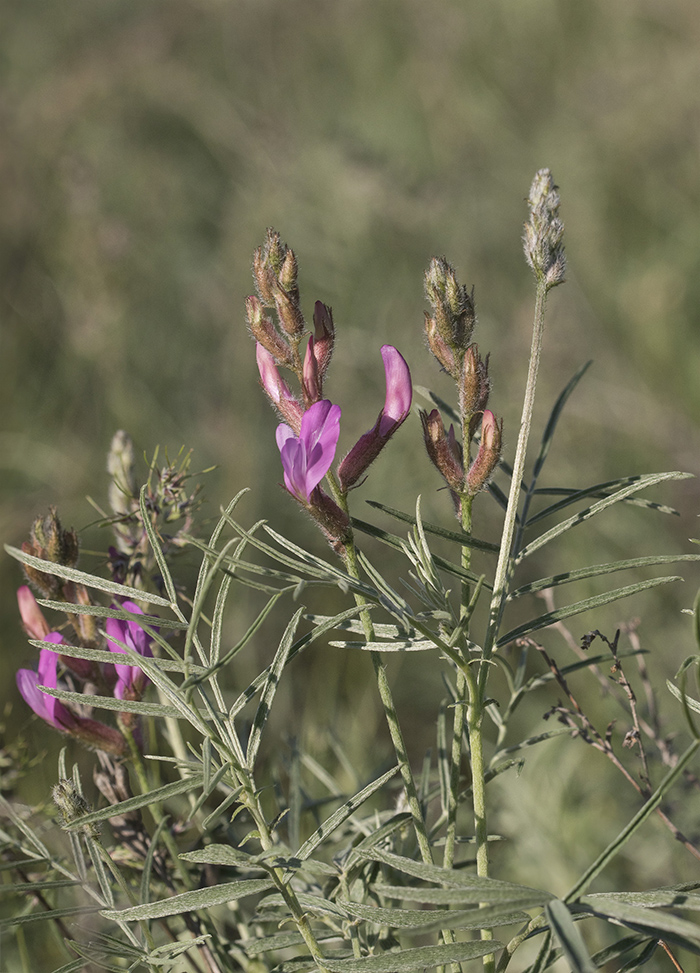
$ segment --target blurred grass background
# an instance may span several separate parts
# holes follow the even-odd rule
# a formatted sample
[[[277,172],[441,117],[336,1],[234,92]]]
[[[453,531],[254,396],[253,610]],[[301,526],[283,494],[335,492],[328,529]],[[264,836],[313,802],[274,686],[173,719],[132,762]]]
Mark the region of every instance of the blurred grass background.
[[[681,468],[697,474],[700,439],[700,218],[700,21],[695,0],[453,2],[449,0],[160,0],[5,0],[0,9],[0,335],[0,536],[19,545],[34,517],[56,502],[65,525],[81,529],[95,520],[85,495],[105,503],[105,453],[116,428],[129,430],[140,452],[194,446],[196,468],[219,467],[205,478],[211,515],[244,485],[254,488],[239,512],[247,524],[262,516],[299,541],[308,537],[306,521],[277,485],[282,476],[273,436],[276,421],[260,390],[244,316],[252,252],[272,224],[299,256],[301,296],[309,317],[316,298],[332,305],[339,336],[326,392],[343,407],[341,450],[373,423],[384,397],[380,344],[394,343],[411,364],[414,381],[449,397],[452,390],[424,350],[422,275],[432,255],[445,255],[476,293],[480,349],[491,352],[492,409],[505,417],[506,458],[513,459],[529,345],[533,288],[519,245],[528,187],[536,169],[548,165],[561,189],[569,265],[568,282],[552,294],[536,417],[541,425],[567,378],[589,357],[595,361],[562,421],[545,484],[585,485],[628,473]],[[365,661],[318,648],[281,708],[290,733],[313,735],[314,720],[332,726],[356,759],[378,747],[367,768],[389,753]],[[653,495],[681,509],[681,518],[653,516],[634,509],[606,515],[558,544],[536,565],[539,573],[636,554],[691,550],[686,538],[696,534],[697,486],[690,480]],[[367,497],[410,510],[422,492],[425,518],[451,526],[449,504],[426,460],[416,418],[410,418],[356,495],[356,515],[393,527],[361,502]],[[643,637],[659,679],[671,675],[693,648],[681,608],[692,604],[699,572],[684,565],[687,583],[579,620],[575,634],[644,612]],[[442,693],[439,668],[425,677],[425,658],[391,666],[399,704],[413,716],[409,732],[417,761],[434,737],[429,715]],[[16,614],[17,566],[7,557],[0,564],[2,682],[16,728],[27,715],[14,691],[13,671],[29,657]],[[601,836],[599,809],[593,808],[570,865],[576,875],[636,804],[631,792]],[[579,796],[572,799],[565,765],[546,820],[584,817]],[[477,503],[477,535],[494,537],[500,521],[486,497]],[[519,878],[537,883],[544,848],[536,841]],[[250,618],[245,598],[232,614],[231,639]],[[256,648],[264,660],[279,636],[272,630]],[[106,537],[87,530],[84,546],[105,548]],[[519,797],[502,810],[516,832]],[[523,719],[536,726],[551,697]],[[586,761],[586,774],[605,776],[601,761]],[[674,881],[674,851],[660,881]]]

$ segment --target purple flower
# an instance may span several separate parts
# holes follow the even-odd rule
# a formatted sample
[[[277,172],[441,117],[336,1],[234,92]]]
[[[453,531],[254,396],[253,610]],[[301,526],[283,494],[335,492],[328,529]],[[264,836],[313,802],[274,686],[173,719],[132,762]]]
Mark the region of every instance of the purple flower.
[[[125,654],[125,650],[117,642],[122,643],[142,656],[151,658],[150,638],[138,622],[113,618],[107,618],[106,629],[110,652]],[[118,677],[113,696],[119,699],[129,699],[140,698],[148,678],[139,667],[115,662],[115,667]],[[126,599],[121,606],[133,614],[144,614],[138,605]]]
[[[276,437],[284,471],[284,479],[287,490],[304,504],[308,504],[312,492],[327,473],[333,461],[339,436],[340,407],[327,400],[322,400],[312,405],[303,415],[298,438],[289,426],[281,423],[277,428]]]
[[[385,368],[386,388],[385,404],[379,419],[379,435],[388,438],[405,419],[410,411],[412,399],[412,387],[410,371],[406,362],[396,348],[386,344],[380,348]]]
[[[338,474],[342,488],[346,491],[356,484],[392,436],[409,414],[412,400],[412,386],[410,372],[407,364],[399,352],[392,346],[384,345],[381,349],[385,369],[386,385],[385,403],[374,426],[357,441],[340,465]]]
[[[39,656],[38,672],[21,668],[16,675],[17,686],[23,698],[36,714],[57,729],[67,731],[75,728],[78,722],[77,718],[55,697],[44,694],[38,687],[41,685],[51,689],[57,689],[57,675],[58,655],[49,649],[42,649]],[[60,633],[52,632],[46,635],[44,640],[60,644],[64,641]]]

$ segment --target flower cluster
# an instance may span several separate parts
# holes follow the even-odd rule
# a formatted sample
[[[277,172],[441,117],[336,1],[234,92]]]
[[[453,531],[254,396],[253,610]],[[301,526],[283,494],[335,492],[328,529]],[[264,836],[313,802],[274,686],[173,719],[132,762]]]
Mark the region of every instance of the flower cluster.
[[[274,231],[268,230],[265,245],[255,251],[253,269],[258,295],[247,298],[248,324],[256,344],[256,358],[262,387],[282,420],[275,434],[283,466],[285,487],[292,496],[309,511],[334,547],[341,549],[347,539],[349,527],[346,499],[348,491],[361,481],[369,467],[409,414],[412,398],[411,376],[407,363],[394,347],[385,344],[381,350],[385,370],[386,390],[385,402],[373,427],[360,438],[341,462],[331,480],[332,498],[321,489],[320,483],[329,472],[335,458],[340,432],[341,408],[323,397],[324,380],[334,351],[335,330],[331,308],[317,301],[313,314],[314,330],[309,334],[303,358],[301,348],[307,332],[299,301],[296,258]],[[280,367],[287,367],[295,373],[300,386],[300,396],[295,395],[280,373]],[[265,311],[274,307],[277,325]]]
[[[432,314],[426,314],[425,332],[429,348],[439,363],[454,380],[457,387],[459,405],[460,433],[459,439],[452,424],[447,432],[439,411],[421,412],[424,440],[429,457],[450,488],[458,517],[462,515],[464,501],[469,502],[487,483],[498,463],[501,450],[502,426],[491,411],[486,408],[490,392],[488,373],[488,356],[482,360],[477,345],[471,341],[476,322],[473,294],[458,282],[454,269],[442,258],[433,258],[425,278],[426,295],[432,307]],[[480,442],[476,457],[471,461],[471,444],[480,425],[481,429]]]
[[[126,753],[126,741],[119,731],[70,708],[55,697],[42,691],[42,687],[51,690],[59,689],[59,665],[66,670],[67,678],[64,688],[73,688],[77,661],[88,668],[82,670],[83,681],[113,694],[118,699],[140,699],[148,679],[139,666],[115,662],[113,666],[106,665],[102,667],[61,654],[59,646],[67,644],[62,634],[51,630],[29,587],[21,586],[17,593],[20,614],[25,631],[32,639],[42,642],[37,670],[21,668],[16,675],[17,686],[22,697],[35,713],[55,729],[75,737],[90,747],[121,757]],[[125,653],[125,646],[146,658],[152,655],[149,636],[137,621],[109,617],[106,621],[106,640],[108,648],[116,655]],[[124,599],[120,607],[132,615],[143,615],[142,610],[133,602]],[[45,643],[51,643],[57,647],[53,650]]]

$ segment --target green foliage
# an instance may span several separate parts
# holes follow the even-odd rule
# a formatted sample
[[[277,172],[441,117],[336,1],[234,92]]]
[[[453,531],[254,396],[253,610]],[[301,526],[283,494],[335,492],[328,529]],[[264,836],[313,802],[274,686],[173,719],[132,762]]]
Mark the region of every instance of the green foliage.
[[[700,742],[692,714],[700,705],[684,683],[698,656],[681,666],[673,735],[662,722],[636,630],[628,625],[626,645],[596,629],[577,637],[563,623],[585,612],[598,623],[603,607],[682,578],[670,575],[604,588],[609,574],[700,558],[691,554],[639,555],[521,577],[553,542],[563,545],[611,510],[655,518],[676,512],[638,493],[689,476],[683,472],[635,474],[585,486],[540,487],[563,411],[587,367],[569,380],[549,413],[531,474],[526,467],[547,295],[565,273],[559,198],[548,170],[538,170],[530,192],[524,247],[537,286],[533,342],[520,431],[512,467],[502,457],[502,423],[488,409],[488,364],[470,340],[475,321],[468,293],[444,259],[427,272],[429,349],[456,383],[458,406],[444,409],[441,396],[427,395],[458,427],[447,434],[438,410],[422,416],[428,455],[447,483],[458,530],[424,521],[420,497],[412,514],[374,503],[406,536],[349,516],[352,495],[335,472],[301,501],[332,543],[322,556],[259,519],[244,526],[245,490],[233,497],[204,542],[195,534],[198,491],[188,492],[189,454],[158,469],[155,458],[140,485],[128,436],[117,434],[110,453],[110,515],[100,514],[118,546],[108,554],[109,579],[30,545],[6,547],[34,583],[48,577],[55,595],[37,604],[61,616],[71,644],[51,642],[47,624],[22,611],[32,644],[61,658],[61,685],[41,690],[63,708],[46,710],[22,695],[49,725],[98,751],[91,764],[102,807],[91,809],[77,764],[61,752],[53,798],[62,813],[61,830],[47,827],[48,809],[3,797],[2,863],[13,904],[0,927],[11,932],[25,970],[31,957],[24,927],[43,922],[55,972],[94,967],[109,970],[285,971],[381,972],[472,964],[500,973],[522,959],[530,973],[551,968],[562,956],[573,971],[628,970],[648,960],[656,948],[699,954],[700,926],[680,913],[698,911],[700,882],[676,883],[633,894],[624,888],[590,893],[593,883],[625,884],[621,858],[656,816],[673,840],[697,860],[696,821],[675,796],[683,786],[698,786],[689,771]],[[557,889],[547,861],[532,882],[517,880],[517,856],[491,848],[509,835],[492,830],[494,785],[517,790],[516,768],[564,736],[572,753],[586,743],[636,791],[621,828],[597,820],[594,835],[584,833],[573,885]],[[286,738],[275,718],[295,670],[315,649],[371,659],[394,757],[374,752],[368,732],[349,756],[350,741],[327,738],[315,749],[306,739]],[[436,748],[420,762],[404,731],[410,720],[395,700],[386,660],[393,655],[442,674],[443,696],[435,708]],[[277,340],[283,340],[293,286],[284,284],[285,258],[266,282],[278,310]],[[471,528],[488,496],[503,523],[500,541],[474,539]],[[564,664],[532,636],[551,628],[578,658]],[[178,555],[185,548],[200,558],[193,584],[182,583]],[[309,409],[308,375],[299,352],[303,321],[295,337],[294,365]],[[624,735],[610,721],[607,703],[623,706]],[[553,602],[563,583],[580,589],[564,607]],[[332,506],[343,529],[332,533],[323,517]],[[110,674],[114,662],[130,670],[123,687]],[[542,593],[549,599],[544,614],[527,597]],[[256,646],[263,643],[270,663],[257,667]],[[585,792],[593,802],[602,789],[589,780]],[[627,670],[636,664],[640,703]],[[158,701],[141,699],[146,679]],[[533,725],[530,714],[546,704],[549,710]],[[604,648],[595,656],[588,650],[597,638]],[[530,723],[519,723],[527,699]],[[96,723],[104,709],[112,724]],[[601,704],[596,681],[608,694]]]

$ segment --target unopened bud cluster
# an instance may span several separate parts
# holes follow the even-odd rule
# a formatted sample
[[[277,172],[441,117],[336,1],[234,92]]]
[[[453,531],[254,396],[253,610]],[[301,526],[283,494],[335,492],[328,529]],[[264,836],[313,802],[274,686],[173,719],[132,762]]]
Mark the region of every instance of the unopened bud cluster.
[[[253,261],[253,275],[258,295],[247,297],[246,304],[249,329],[258,346],[257,358],[263,386],[280,416],[299,434],[302,412],[323,398],[323,383],[334,351],[335,333],[331,309],[320,302],[316,303],[313,318],[314,331],[308,338],[305,354],[302,359],[301,345],[308,332],[301,308],[297,278],[298,272],[296,256],[283,242],[276,231],[268,229],[264,245],[255,250]],[[301,387],[302,401],[298,401],[277,371],[278,366],[289,368],[295,373]],[[268,315],[268,309],[274,309],[276,322]]]
[[[324,398],[324,383],[334,350],[335,330],[331,308],[316,301],[313,317],[313,332],[309,334],[303,359],[300,347],[307,334],[299,302],[296,259],[274,230],[268,230],[265,244],[254,252],[253,273],[258,295],[247,298],[248,327],[256,343],[256,358],[262,387],[282,421],[275,434],[283,465],[285,489],[309,512],[334,548],[341,552],[349,538],[350,524],[346,500],[348,491],[362,481],[370,466],[408,415],[412,396],[410,373],[407,364],[395,348],[386,344],[381,350],[386,375],[386,398],[375,424],[354,445],[339,465],[335,474],[330,474],[340,434],[340,408]],[[279,372],[284,366],[295,374],[300,387],[300,395],[295,394]],[[327,474],[332,478],[333,498],[322,491],[320,483]],[[267,313],[267,308],[275,308],[276,324]]]
[[[534,272],[537,279],[543,282],[547,291],[565,280],[566,261],[563,244],[564,225],[559,216],[560,197],[549,169],[538,170],[533,180],[528,198],[530,217],[524,227],[523,244],[526,260]]]
[[[421,413],[425,445],[431,460],[449,486],[459,517],[463,500],[475,496],[486,484],[497,464],[500,456],[502,425],[486,407],[489,396],[488,357],[482,358],[472,337],[476,322],[473,292],[458,282],[454,269],[442,258],[434,258],[425,276],[425,291],[432,310],[425,317],[425,332],[429,348],[439,363],[457,384],[461,427],[458,437],[452,424],[447,432],[438,409]],[[470,463],[470,445],[481,424],[481,441],[476,458]]]

